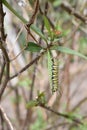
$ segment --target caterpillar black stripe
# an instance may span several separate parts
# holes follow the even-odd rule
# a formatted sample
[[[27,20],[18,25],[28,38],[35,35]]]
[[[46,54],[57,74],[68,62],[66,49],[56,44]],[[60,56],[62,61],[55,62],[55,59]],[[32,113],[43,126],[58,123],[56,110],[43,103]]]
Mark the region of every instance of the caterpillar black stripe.
[[[57,59],[53,58],[55,59],[52,59],[52,93],[56,92],[58,89],[59,84],[59,80],[58,76],[59,74],[58,75],[59,71],[59,68]]]

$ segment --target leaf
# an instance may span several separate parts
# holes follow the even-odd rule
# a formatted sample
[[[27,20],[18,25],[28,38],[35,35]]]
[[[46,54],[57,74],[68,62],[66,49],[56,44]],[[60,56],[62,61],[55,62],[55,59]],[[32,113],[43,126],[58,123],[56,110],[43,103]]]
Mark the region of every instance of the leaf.
[[[29,101],[26,105],[26,106],[28,109],[32,107],[34,107],[38,105],[38,102],[36,100],[33,100]]]
[[[45,36],[43,34],[39,28],[34,25],[31,25],[31,29],[44,40],[47,42],[47,40]]]
[[[25,50],[33,52],[38,52],[42,49],[44,49],[42,47],[33,42],[29,42],[28,41],[27,46]]]
[[[51,28],[51,26],[46,16],[43,16],[46,29],[47,29],[50,36],[51,37],[52,37]]]
[[[49,79],[51,90],[52,88],[52,78],[51,80],[52,76],[52,58],[49,50],[47,51],[48,57],[48,69]]]
[[[65,53],[73,55],[76,55],[87,60],[87,57],[80,53],[76,51],[69,48],[64,47],[56,45],[55,44],[52,48],[51,46],[51,50],[55,50]]]
[[[40,104],[43,105],[41,104],[45,105],[46,104],[46,100],[44,92],[41,92],[41,94],[38,90],[38,96],[36,100],[37,100],[38,104]]]

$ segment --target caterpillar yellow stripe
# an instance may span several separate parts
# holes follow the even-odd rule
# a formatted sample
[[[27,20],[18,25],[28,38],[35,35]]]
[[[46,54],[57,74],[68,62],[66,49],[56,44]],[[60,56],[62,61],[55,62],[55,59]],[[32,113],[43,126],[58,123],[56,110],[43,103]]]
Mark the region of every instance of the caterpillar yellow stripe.
[[[58,90],[59,84],[59,77],[58,79],[59,75],[59,64],[57,59],[55,58],[53,58],[52,61],[52,93],[56,92]]]

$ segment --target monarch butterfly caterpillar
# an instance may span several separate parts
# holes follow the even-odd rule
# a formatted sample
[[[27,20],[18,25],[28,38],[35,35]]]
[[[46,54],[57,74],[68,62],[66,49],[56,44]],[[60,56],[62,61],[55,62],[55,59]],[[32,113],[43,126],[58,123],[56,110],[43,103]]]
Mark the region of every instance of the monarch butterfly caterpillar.
[[[60,84],[59,86],[59,64],[57,59],[55,58],[53,58],[52,61],[52,93],[56,92],[59,88]]]

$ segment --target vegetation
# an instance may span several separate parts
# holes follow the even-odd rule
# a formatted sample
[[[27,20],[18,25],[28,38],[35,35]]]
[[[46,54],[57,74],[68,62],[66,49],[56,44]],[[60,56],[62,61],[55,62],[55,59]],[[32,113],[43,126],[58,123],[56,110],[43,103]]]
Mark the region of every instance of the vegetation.
[[[86,79],[87,75],[87,50],[87,18],[86,1],[74,0],[43,0],[45,1],[37,0],[22,0],[18,1],[6,0],[1,0],[0,3],[0,130],[60,130],[86,130],[87,128],[87,112],[86,108],[87,102],[87,89],[86,85],[87,83]]]

